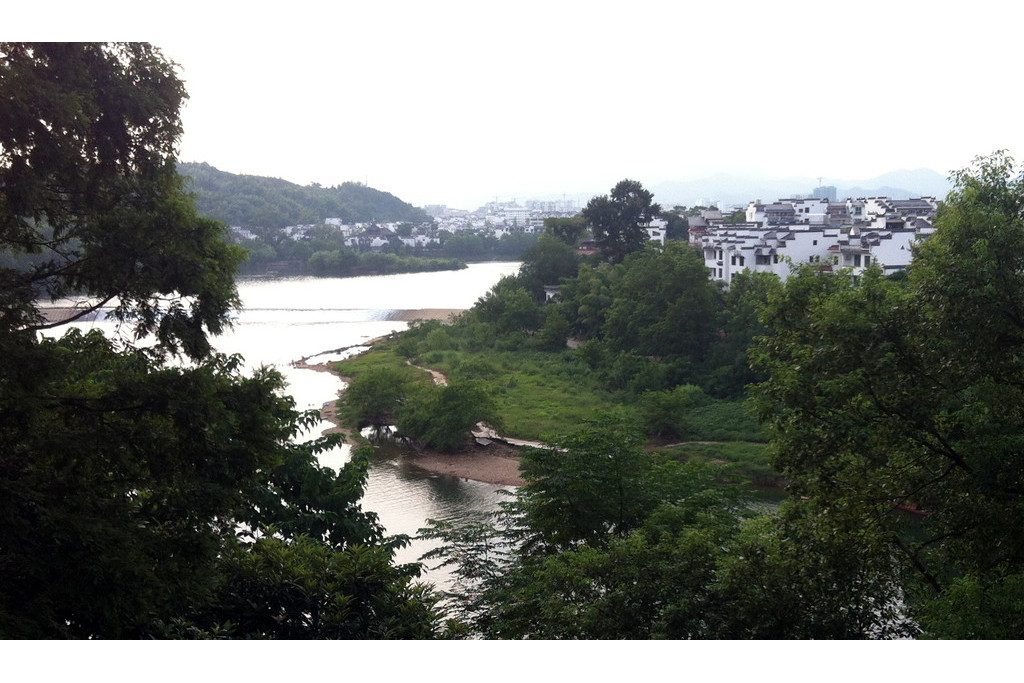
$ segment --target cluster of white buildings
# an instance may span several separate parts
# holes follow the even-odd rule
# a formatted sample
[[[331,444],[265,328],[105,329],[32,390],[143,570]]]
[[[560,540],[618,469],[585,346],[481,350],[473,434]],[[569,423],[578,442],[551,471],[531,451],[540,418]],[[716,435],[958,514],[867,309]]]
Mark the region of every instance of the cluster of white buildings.
[[[702,250],[711,277],[729,284],[734,275],[744,270],[774,273],[784,280],[796,264],[807,263],[821,264],[821,269],[852,268],[855,275],[872,264],[881,267],[886,274],[905,269],[910,263],[915,242],[934,232],[933,221],[939,204],[933,196],[899,201],[883,197],[871,197],[834,202],[826,198],[781,199],[773,203],[749,202],[744,223],[727,223],[719,211],[706,211],[689,222],[689,242]]]
[[[396,240],[410,248],[425,247],[429,245],[439,245],[441,240],[435,235],[431,236],[428,229],[424,226],[413,226],[408,235],[403,236],[399,234],[400,223],[391,222],[387,223],[360,223],[349,225],[341,223],[339,219],[327,218],[325,224],[335,227],[345,235],[344,243],[347,247],[357,250],[379,250],[389,245]]]
[[[453,209],[443,205],[429,205],[422,208],[434,218],[436,227],[453,233],[465,231],[492,233],[498,237],[509,232],[537,233],[544,232],[544,218],[571,216],[577,214],[579,210],[576,200],[569,199],[553,201],[530,200],[521,205],[517,201],[503,202],[489,202],[475,211]]]
[[[340,218],[326,218],[322,225],[313,224],[293,225],[284,228],[280,231],[289,238],[294,240],[311,239],[326,230],[339,232],[343,237],[345,246],[359,250],[375,250],[383,248],[396,240],[411,248],[439,245],[440,241],[432,225],[414,225],[406,236],[398,234],[401,223],[394,222],[382,223],[359,223],[347,224]],[[249,229],[233,225],[230,229],[237,239],[242,240],[259,239],[259,236]]]

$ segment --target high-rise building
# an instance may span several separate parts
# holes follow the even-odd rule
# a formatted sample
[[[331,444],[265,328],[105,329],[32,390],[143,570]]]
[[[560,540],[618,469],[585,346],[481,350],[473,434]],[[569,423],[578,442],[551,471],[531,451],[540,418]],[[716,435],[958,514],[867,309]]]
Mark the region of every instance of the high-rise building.
[[[837,192],[835,186],[819,186],[813,190],[812,195],[813,198],[826,199],[831,202],[836,202]]]

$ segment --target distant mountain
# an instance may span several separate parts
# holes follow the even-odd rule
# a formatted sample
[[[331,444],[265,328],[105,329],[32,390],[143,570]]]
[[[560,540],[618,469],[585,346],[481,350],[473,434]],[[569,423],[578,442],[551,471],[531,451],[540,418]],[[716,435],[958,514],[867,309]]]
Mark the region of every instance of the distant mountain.
[[[952,187],[948,178],[930,169],[915,169],[890,172],[868,180],[858,181],[850,187],[842,183],[829,183],[836,185],[839,197],[887,196],[896,199],[924,196],[933,196],[939,199],[944,199]]]
[[[246,227],[281,228],[291,225],[316,223],[332,217],[341,218],[345,223],[368,222],[430,222],[430,218],[423,210],[409,205],[391,194],[356,183],[345,183],[336,187],[302,186],[281,179],[227,173],[204,163],[179,163],[178,168],[180,174],[191,179],[189,189],[196,194],[197,208],[201,214],[234,226]]]
[[[687,182],[661,182],[648,187],[663,208],[670,208],[675,205],[694,206],[701,200],[720,203],[725,208],[735,205],[745,206],[749,201],[758,199],[768,202],[781,198],[811,195],[818,182],[817,178],[799,177],[782,179],[726,174],[718,174]],[[893,171],[867,180],[823,180],[822,184],[837,187],[837,200],[852,197],[885,196],[896,199],[924,196],[934,196],[943,200],[951,187],[946,177],[930,169]]]

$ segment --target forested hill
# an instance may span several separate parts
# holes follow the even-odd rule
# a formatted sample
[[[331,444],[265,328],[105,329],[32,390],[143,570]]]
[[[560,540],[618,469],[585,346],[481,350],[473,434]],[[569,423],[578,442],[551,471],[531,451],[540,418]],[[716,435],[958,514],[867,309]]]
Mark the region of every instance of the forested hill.
[[[330,217],[339,217],[346,223],[369,222],[427,222],[431,220],[424,211],[398,199],[394,195],[356,183],[348,182],[336,187],[302,186],[277,178],[233,174],[219,170],[205,163],[178,163],[179,173],[192,179],[188,189],[196,195],[197,208],[201,214],[232,225],[246,227],[282,228],[291,225],[316,223]]]

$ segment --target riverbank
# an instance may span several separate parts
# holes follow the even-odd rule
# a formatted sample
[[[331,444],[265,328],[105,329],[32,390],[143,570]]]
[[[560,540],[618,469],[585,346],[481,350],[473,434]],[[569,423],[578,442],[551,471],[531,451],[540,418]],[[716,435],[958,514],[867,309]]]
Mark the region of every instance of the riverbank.
[[[436,308],[430,309],[417,309],[395,310],[390,311],[386,317],[387,320],[403,321],[410,322],[416,320],[438,320],[444,322],[450,322],[453,317],[463,312],[466,309]]]
[[[469,450],[456,454],[448,454],[428,449],[408,452],[402,456],[411,464],[433,473],[504,486],[520,486],[526,483],[520,473],[520,448],[500,441],[486,439],[487,445],[477,444]],[[321,418],[335,426],[324,431],[324,434],[340,433],[350,442],[355,442],[358,437],[347,427],[342,424],[338,416],[338,402],[344,394],[341,390],[337,399],[325,403],[321,411]],[[335,372],[330,363],[308,363],[308,357],[292,363],[297,368],[333,374],[347,384],[351,380]],[[417,312],[434,311],[439,315],[457,313],[458,309],[422,309]],[[381,340],[375,338],[364,345],[370,346]],[[428,319],[422,316],[410,319]]]
[[[453,455],[427,451],[409,453],[404,456],[408,462],[418,467],[434,473],[498,485],[521,486],[525,484],[520,472],[519,448],[497,442],[493,442],[487,446],[476,446],[473,450]]]

